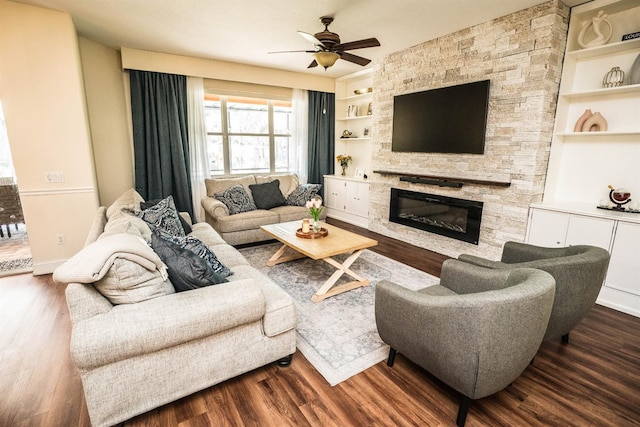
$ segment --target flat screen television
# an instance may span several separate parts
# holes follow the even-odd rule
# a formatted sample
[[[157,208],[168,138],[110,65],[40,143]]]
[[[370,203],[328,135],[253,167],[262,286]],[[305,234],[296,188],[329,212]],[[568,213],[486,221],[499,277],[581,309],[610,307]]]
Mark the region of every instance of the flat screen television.
[[[392,152],[419,152],[484,154],[490,80],[476,82],[395,96],[394,101],[392,144]]]

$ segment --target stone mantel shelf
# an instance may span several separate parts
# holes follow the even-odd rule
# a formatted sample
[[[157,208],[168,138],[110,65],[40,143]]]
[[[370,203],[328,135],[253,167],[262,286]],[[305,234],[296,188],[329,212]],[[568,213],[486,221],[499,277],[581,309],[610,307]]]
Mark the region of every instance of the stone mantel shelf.
[[[455,177],[449,177],[433,175],[412,174],[412,173],[393,171],[379,170],[375,170],[372,172],[383,175],[391,175],[400,176],[401,180],[432,185],[460,188],[464,184],[471,184],[493,186],[508,187],[512,184],[510,181],[502,180],[486,180]]]

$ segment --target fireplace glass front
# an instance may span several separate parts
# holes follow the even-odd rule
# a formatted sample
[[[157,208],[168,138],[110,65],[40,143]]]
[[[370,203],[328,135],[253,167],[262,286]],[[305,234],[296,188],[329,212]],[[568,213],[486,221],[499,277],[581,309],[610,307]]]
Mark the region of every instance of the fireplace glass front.
[[[480,202],[392,188],[391,192],[390,213],[389,217],[390,221],[478,245],[483,204]]]

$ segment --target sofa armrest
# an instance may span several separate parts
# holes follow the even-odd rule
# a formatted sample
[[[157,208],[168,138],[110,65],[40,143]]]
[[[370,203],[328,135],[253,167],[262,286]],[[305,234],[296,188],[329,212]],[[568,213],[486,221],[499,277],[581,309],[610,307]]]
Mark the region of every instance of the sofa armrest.
[[[89,369],[153,352],[212,335],[253,322],[260,321],[265,313],[265,297],[259,283],[253,279],[246,279],[155,298],[139,303],[114,306],[109,312],[97,315],[75,324],[72,331],[71,350],[76,366],[80,369]]]
[[[193,225],[193,222],[191,217],[189,213],[187,212],[179,212],[179,215],[186,221],[189,226]]]
[[[218,218],[230,215],[229,214],[229,211],[226,205],[213,197],[206,196],[201,199],[201,204],[206,213],[213,218]]]

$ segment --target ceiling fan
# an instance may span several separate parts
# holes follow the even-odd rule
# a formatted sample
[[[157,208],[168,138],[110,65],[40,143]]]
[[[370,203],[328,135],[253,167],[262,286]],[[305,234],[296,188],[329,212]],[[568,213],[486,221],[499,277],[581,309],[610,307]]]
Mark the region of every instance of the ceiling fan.
[[[341,43],[339,35],[328,30],[328,26],[333,22],[334,17],[324,16],[319,20],[325,27],[323,31],[312,35],[301,31],[297,31],[301,36],[314,45],[315,50],[306,50],[275,52],[268,53],[285,53],[298,52],[313,53],[314,59],[307,68],[312,68],[320,65],[326,69],[334,64],[339,58],[362,66],[369,64],[372,60],[349,53],[345,51],[380,46],[379,41],[375,38],[371,38],[345,43]]]

